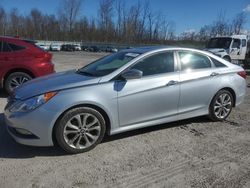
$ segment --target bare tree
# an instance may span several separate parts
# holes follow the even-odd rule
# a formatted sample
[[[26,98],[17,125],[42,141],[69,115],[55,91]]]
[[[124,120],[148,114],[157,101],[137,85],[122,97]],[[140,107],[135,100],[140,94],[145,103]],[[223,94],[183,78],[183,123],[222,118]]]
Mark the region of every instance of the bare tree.
[[[225,12],[223,12],[221,11],[218,15],[217,19],[214,23],[212,27],[213,27],[212,30],[212,34],[215,35],[225,35],[229,34],[229,28],[228,21],[226,19]]]
[[[211,25],[206,25],[202,27],[201,27],[199,32],[198,35],[200,41],[207,41],[210,37],[211,39],[211,33],[212,29]]]
[[[37,9],[32,9],[30,13],[30,25],[31,23],[29,30],[30,28],[30,30],[32,37],[33,38],[37,37],[38,39],[42,39],[42,38],[46,39],[43,34],[45,29],[44,26],[44,19],[43,19],[44,17],[42,13]]]
[[[122,39],[123,29],[124,18],[125,9],[126,9],[125,1],[120,0],[116,0],[115,3],[115,13],[117,18],[116,23],[116,36],[118,40],[121,40]]]
[[[61,6],[59,8],[59,16],[62,26],[63,30],[64,29],[71,34],[73,30],[73,27],[75,23],[80,12],[80,8],[82,3],[82,0],[62,0]]]
[[[153,12],[150,6],[149,0],[138,0],[133,4],[128,6],[125,0],[100,0],[98,12],[98,17],[90,19],[85,16],[79,16],[80,10],[81,0],[63,0],[60,6],[58,15],[48,15],[43,13],[37,9],[32,9],[29,14],[24,16],[18,12],[18,9],[13,9],[7,13],[3,8],[0,8],[0,35],[18,35],[22,37],[45,40],[66,40],[104,42],[148,43],[152,42],[159,43],[163,43],[174,37],[174,24],[167,19],[166,16],[159,12]]]
[[[246,22],[246,16],[245,12],[240,12],[242,13],[237,14],[234,18],[232,22],[232,29],[234,34],[240,34],[241,30],[242,30],[244,25]]]
[[[112,20],[113,14],[113,8],[114,0],[100,0],[99,9],[99,20],[100,24],[99,26],[101,31],[103,31],[104,37],[104,41],[107,41],[113,37],[113,31],[112,33],[113,27],[113,18]]]
[[[146,0],[143,5],[141,9],[141,20],[139,24],[139,29],[138,33],[140,41],[142,41],[144,36],[144,34],[146,30],[146,25],[148,14],[149,14],[151,10],[150,9],[150,2],[147,0]]]
[[[6,33],[6,27],[7,23],[6,25],[7,19],[7,18],[5,10],[1,7],[0,8],[0,33],[1,35],[5,35]]]

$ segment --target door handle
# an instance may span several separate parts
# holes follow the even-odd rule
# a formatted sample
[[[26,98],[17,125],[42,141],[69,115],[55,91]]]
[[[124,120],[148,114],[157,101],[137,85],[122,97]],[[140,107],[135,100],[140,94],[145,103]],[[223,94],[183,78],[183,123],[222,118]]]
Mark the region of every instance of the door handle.
[[[172,80],[170,81],[165,85],[168,86],[175,85],[179,82],[177,81]]]
[[[210,74],[211,77],[218,76],[220,74],[218,73],[214,72]]]

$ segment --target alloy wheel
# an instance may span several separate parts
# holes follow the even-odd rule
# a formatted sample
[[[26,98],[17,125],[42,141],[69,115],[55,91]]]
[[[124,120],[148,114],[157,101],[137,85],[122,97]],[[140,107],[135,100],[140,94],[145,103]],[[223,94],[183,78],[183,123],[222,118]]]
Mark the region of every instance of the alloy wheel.
[[[232,100],[230,95],[226,93],[222,93],[217,99],[215,102],[214,107],[214,113],[216,117],[220,119],[225,119],[223,118],[227,117],[231,110],[232,106]]]
[[[98,139],[101,133],[101,126],[100,122],[97,117],[91,114],[87,113],[82,113],[74,116],[67,122],[65,128],[64,126],[63,136],[66,143],[71,147],[75,149],[84,149],[88,148],[94,144]]]
[[[12,78],[10,82],[10,86],[11,90],[12,90],[17,87],[30,80],[31,79],[25,76],[21,75],[20,76],[16,76]]]

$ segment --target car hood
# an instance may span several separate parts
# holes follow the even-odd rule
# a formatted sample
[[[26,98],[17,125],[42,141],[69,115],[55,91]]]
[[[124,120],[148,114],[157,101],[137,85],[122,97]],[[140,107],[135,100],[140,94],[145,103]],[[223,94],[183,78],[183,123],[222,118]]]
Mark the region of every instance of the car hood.
[[[28,82],[17,88],[14,92],[14,97],[22,100],[25,99],[45,93],[51,91],[55,91],[67,89],[77,87],[98,83],[100,80],[100,78],[87,76],[82,75],[77,73],[73,70],[69,71],[51,74],[46,76],[34,79]]]
[[[213,48],[209,49],[205,49],[206,51],[210,51],[212,53],[216,54],[224,52],[226,52],[225,49],[221,48]]]

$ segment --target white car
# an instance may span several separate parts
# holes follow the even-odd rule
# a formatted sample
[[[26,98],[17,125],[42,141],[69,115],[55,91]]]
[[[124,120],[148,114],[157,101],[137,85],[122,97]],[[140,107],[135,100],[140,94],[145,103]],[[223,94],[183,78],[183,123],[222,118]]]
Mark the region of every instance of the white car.
[[[206,50],[211,52],[216,55],[226,60],[235,64],[243,64],[243,63],[246,59],[248,51],[248,45],[247,47],[248,40],[248,36],[246,35],[233,35],[231,36],[224,36],[211,38],[208,43],[206,47]]]
[[[82,50],[80,45],[79,44],[75,44],[74,47],[76,51],[81,51]]]
[[[53,44],[50,46],[50,50],[53,51],[60,51],[61,49],[61,45],[57,44]]]
[[[42,44],[36,44],[36,45],[46,51],[49,51],[50,47],[48,45]]]

